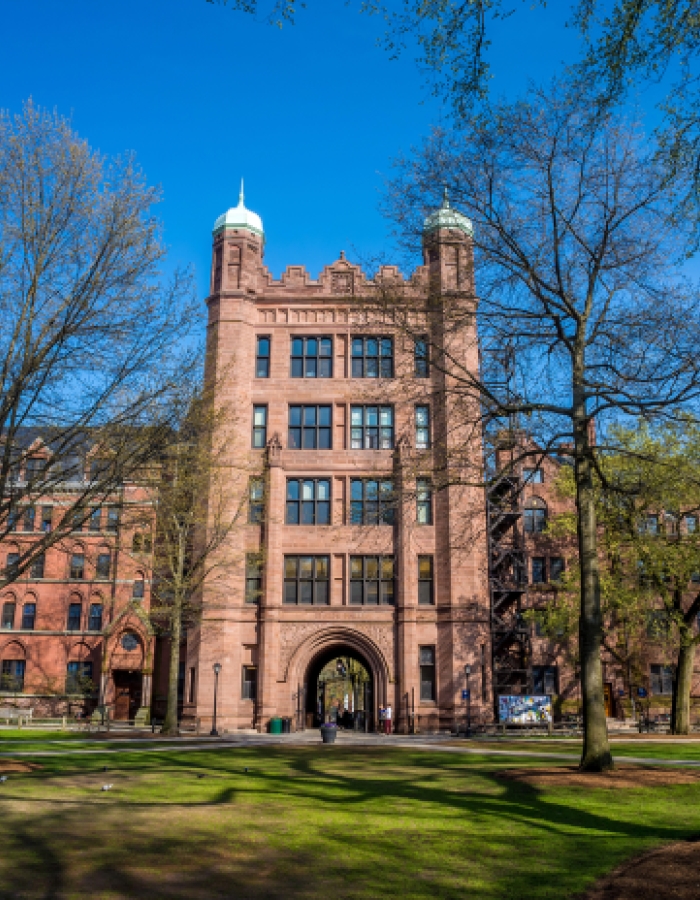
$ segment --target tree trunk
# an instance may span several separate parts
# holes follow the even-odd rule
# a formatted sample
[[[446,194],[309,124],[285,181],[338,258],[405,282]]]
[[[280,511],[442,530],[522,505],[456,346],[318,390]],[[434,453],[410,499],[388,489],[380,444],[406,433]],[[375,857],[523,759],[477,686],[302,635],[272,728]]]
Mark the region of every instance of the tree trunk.
[[[581,605],[579,625],[579,641],[584,737],[580,768],[585,771],[602,772],[613,767],[608,737],[604,701],[601,654],[602,638],[602,625],[599,563],[597,549],[597,523],[591,454],[588,431],[588,420],[585,414],[577,417],[574,428],[575,438],[575,467],[579,554],[581,578]]]
[[[171,636],[167,694],[167,705],[166,714],[162,729],[162,734],[175,735],[179,733],[178,722],[178,691],[179,659],[182,623],[182,603],[178,599],[173,606],[171,614]]]
[[[692,636],[687,628],[682,628],[680,645],[678,653],[677,665],[673,688],[672,733],[677,734],[688,734],[690,729],[690,701],[696,646]]]

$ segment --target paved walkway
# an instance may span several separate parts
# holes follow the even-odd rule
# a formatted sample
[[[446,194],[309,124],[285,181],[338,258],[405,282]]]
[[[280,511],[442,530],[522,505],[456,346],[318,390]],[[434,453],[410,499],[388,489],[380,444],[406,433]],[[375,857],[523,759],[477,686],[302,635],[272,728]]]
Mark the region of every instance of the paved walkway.
[[[57,757],[75,755],[93,755],[135,752],[188,752],[235,749],[260,746],[320,746],[320,739],[316,730],[281,736],[259,735],[241,735],[234,738],[186,737],[171,739],[136,738],[106,741],[86,738],[81,744],[88,743],[99,745],[92,747],[72,747],[70,741],[41,741],[61,745],[60,749],[35,750],[10,748],[5,745],[12,743],[22,744],[26,741],[0,741],[0,756],[25,757]],[[477,755],[549,759],[576,763],[581,758],[579,754],[544,751],[486,747],[470,741],[460,746],[454,737],[434,736],[393,736],[340,734],[335,746],[383,748],[389,749],[402,748],[413,750]],[[615,754],[615,763],[700,768],[700,760],[669,759]]]

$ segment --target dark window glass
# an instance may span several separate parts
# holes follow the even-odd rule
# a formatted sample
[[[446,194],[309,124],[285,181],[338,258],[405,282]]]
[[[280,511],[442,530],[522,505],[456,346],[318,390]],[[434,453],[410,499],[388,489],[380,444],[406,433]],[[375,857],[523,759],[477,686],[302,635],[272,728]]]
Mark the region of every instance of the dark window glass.
[[[7,629],[13,629],[15,620],[16,604],[13,602],[4,602],[2,610],[2,628]]]
[[[23,516],[23,531],[28,532],[33,532],[35,527],[35,507],[30,506],[25,508]]]
[[[246,566],[245,599],[245,603],[259,603],[262,592],[262,577],[263,573],[262,564],[262,555],[258,552],[246,553]]]
[[[433,556],[418,556],[418,603],[421,605],[432,605],[434,602],[434,587],[433,560]]]
[[[25,603],[22,609],[22,624],[21,626],[23,630],[33,630],[35,626],[36,610],[36,603]]]
[[[436,679],[435,648],[432,646],[420,646],[419,651],[420,683],[420,697],[421,701],[436,702]]]
[[[428,449],[431,443],[430,438],[430,407],[427,405],[419,405],[415,407],[416,449]]]
[[[532,670],[533,682],[533,693],[536,695],[556,695],[558,692],[558,668],[555,666],[533,666]]]
[[[242,698],[248,700],[255,700],[257,692],[257,669],[252,666],[243,666],[242,689]]]
[[[133,582],[132,589],[132,599],[142,600],[144,598],[145,590],[145,582],[142,577],[137,579]]]
[[[43,579],[45,570],[45,556],[43,553],[33,558],[30,568],[30,577],[33,579]]]
[[[267,417],[268,409],[266,405],[257,405],[253,407],[253,423],[252,448],[265,448],[267,441]]]
[[[362,336],[352,337],[352,378],[393,378],[393,339],[388,337]]]
[[[430,372],[429,359],[429,342],[427,337],[423,337],[415,339],[414,348],[414,371],[416,377],[429,377]]]
[[[526,533],[541,533],[545,530],[547,519],[547,513],[546,504],[539,497],[529,501],[529,505],[524,509],[524,529]]]
[[[533,557],[531,561],[532,569],[532,584],[542,584],[546,582],[546,559],[543,557]]]
[[[332,378],[332,337],[293,337],[291,341],[291,378]]]
[[[102,631],[103,613],[103,606],[99,603],[91,603],[89,611],[88,630],[93,631]]]
[[[425,479],[418,479],[416,483],[417,515],[417,523],[420,525],[432,525],[433,521],[432,502],[432,488],[429,480]]]
[[[81,613],[82,609],[80,603],[70,603],[68,608],[67,623],[67,630],[72,631],[78,631],[81,627]]]
[[[17,573],[20,555],[18,552],[11,552],[7,554],[6,563],[6,571],[9,577],[13,577],[17,575]]]
[[[542,484],[544,481],[543,469],[539,468],[523,468],[523,480],[528,483],[535,484]]]
[[[640,534],[658,535],[659,531],[659,517],[656,515],[649,515],[639,526],[638,530]]]
[[[52,531],[53,509],[51,506],[43,506],[41,514],[41,532],[48,533]]]
[[[90,460],[90,478],[92,481],[107,480],[110,473],[110,464],[108,459],[103,458]]]
[[[394,414],[392,406],[351,406],[351,449],[392,449],[394,445]]]
[[[332,449],[331,424],[332,418],[330,405],[318,406],[310,406],[290,405],[289,412],[288,447],[292,449]]]
[[[372,525],[394,525],[395,500],[393,480],[351,479],[351,493],[350,518],[351,524]]]
[[[563,575],[565,568],[563,557],[550,557],[550,581],[555,582],[560,581]]]
[[[111,554],[108,552],[103,552],[97,555],[96,570],[96,577],[102,579],[106,579],[110,577],[111,561]]]
[[[94,532],[99,532],[101,528],[101,523],[102,513],[101,508],[97,507],[91,510],[89,521],[89,531]]]
[[[34,482],[38,479],[44,477],[45,473],[47,460],[39,458],[31,458],[26,461],[25,468],[25,480],[28,482]]]
[[[270,373],[270,338],[267,336],[259,336],[257,340],[256,369],[256,377],[263,378],[268,378]]]
[[[17,692],[23,691],[24,687],[26,664],[24,660],[3,660],[2,664],[0,680],[0,689],[8,691]]]
[[[12,532],[17,531],[18,529],[21,518],[21,510],[14,508],[9,510],[8,515],[8,530]]]
[[[262,524],[264,516],[264,478],[257,476],[249,478],[249,522],[252,524]]]
[[[119,508],[112,507],[108,509],[106,530],[113,533],[118,531],[119,523]]]
[[[304,605],[308,604],[325,605],[329,603],[329,556],[286,556],[284,566],[284,602]]]
[[[673,684],[673,673],[670,666],[660,665],[650,665],[650,683],[651,693],[655,695],[668,695],[672,694]]]
[[[195,703],[196,672],[196,667],[190,667],[189,671],[188,690],[188,703]]]
[[[91,692],[92,688],[93,669],[92,662],[69,662],[67,666],[66,693],[82,693]]]
[[[350,561],[350,603],[361,605],[376,605],[380,604],[393,605],[394,601],[394,558],[390,556],[351,556]]]
[[[70,579],[79,580],[84,578],[84,553],[76,553],[71,556],[70,573],[69,575]]]
[[[287,484],[286,515],[286,523],[292,525],[330,525],[330,479],[288,479]]]

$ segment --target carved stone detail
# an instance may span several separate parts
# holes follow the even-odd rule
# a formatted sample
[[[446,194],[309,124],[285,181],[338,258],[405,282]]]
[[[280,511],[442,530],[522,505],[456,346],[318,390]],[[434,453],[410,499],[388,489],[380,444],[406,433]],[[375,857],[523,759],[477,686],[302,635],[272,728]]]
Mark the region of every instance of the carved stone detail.
[[[339,631],[347,630],[350,640],[354,634],[360,634],[369,639],[380,651],[387,668],[390,682],[394,680],[394,629],[392,624],[374,624],[344,621],[346,622],[304,623],[293,623],[281,625],[280,634],[280,672],[285,674],[290,661],[303,642],[313,635],[327,631],[332,634],[335,640]]]
[[[352,272],[333,272],[331,282],[331,290],[333,294],[352,295],[354,291],[353,274]]]

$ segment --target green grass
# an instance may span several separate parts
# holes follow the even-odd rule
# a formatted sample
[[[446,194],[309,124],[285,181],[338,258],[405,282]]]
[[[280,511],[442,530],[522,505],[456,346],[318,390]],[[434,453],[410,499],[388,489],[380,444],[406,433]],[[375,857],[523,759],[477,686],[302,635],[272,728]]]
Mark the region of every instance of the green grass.
[[[700,761],[700,741],[691,741],[654,739],[647,741],[612,741],[611,748],[614,758],[626,756],[640,758]],[[479,740],[468,745],[487,749],[524,751],[530,753],[547,753],[566,754],[576,758],[580,756],[582,744],[580,740],[566,742],[542,738],[540,739],[501,739],[497,741]]]
[[[504,900],[566,898],[620,862],[652,845],[700,834],[700,784],[640,789],[536,788],[495,778],[501,767],[537,765],[537,760],[401,750],[337,747],[264,747],[173,753],[159,751],[41,758],[42,769],[25,775],[12,775],[0,789],[2,848],[0,855],[0,898],[90,897],[165,900],[224,898],[370,900],[381,897]],[[104,782],[115,785],[109,793],[99,791]]]

